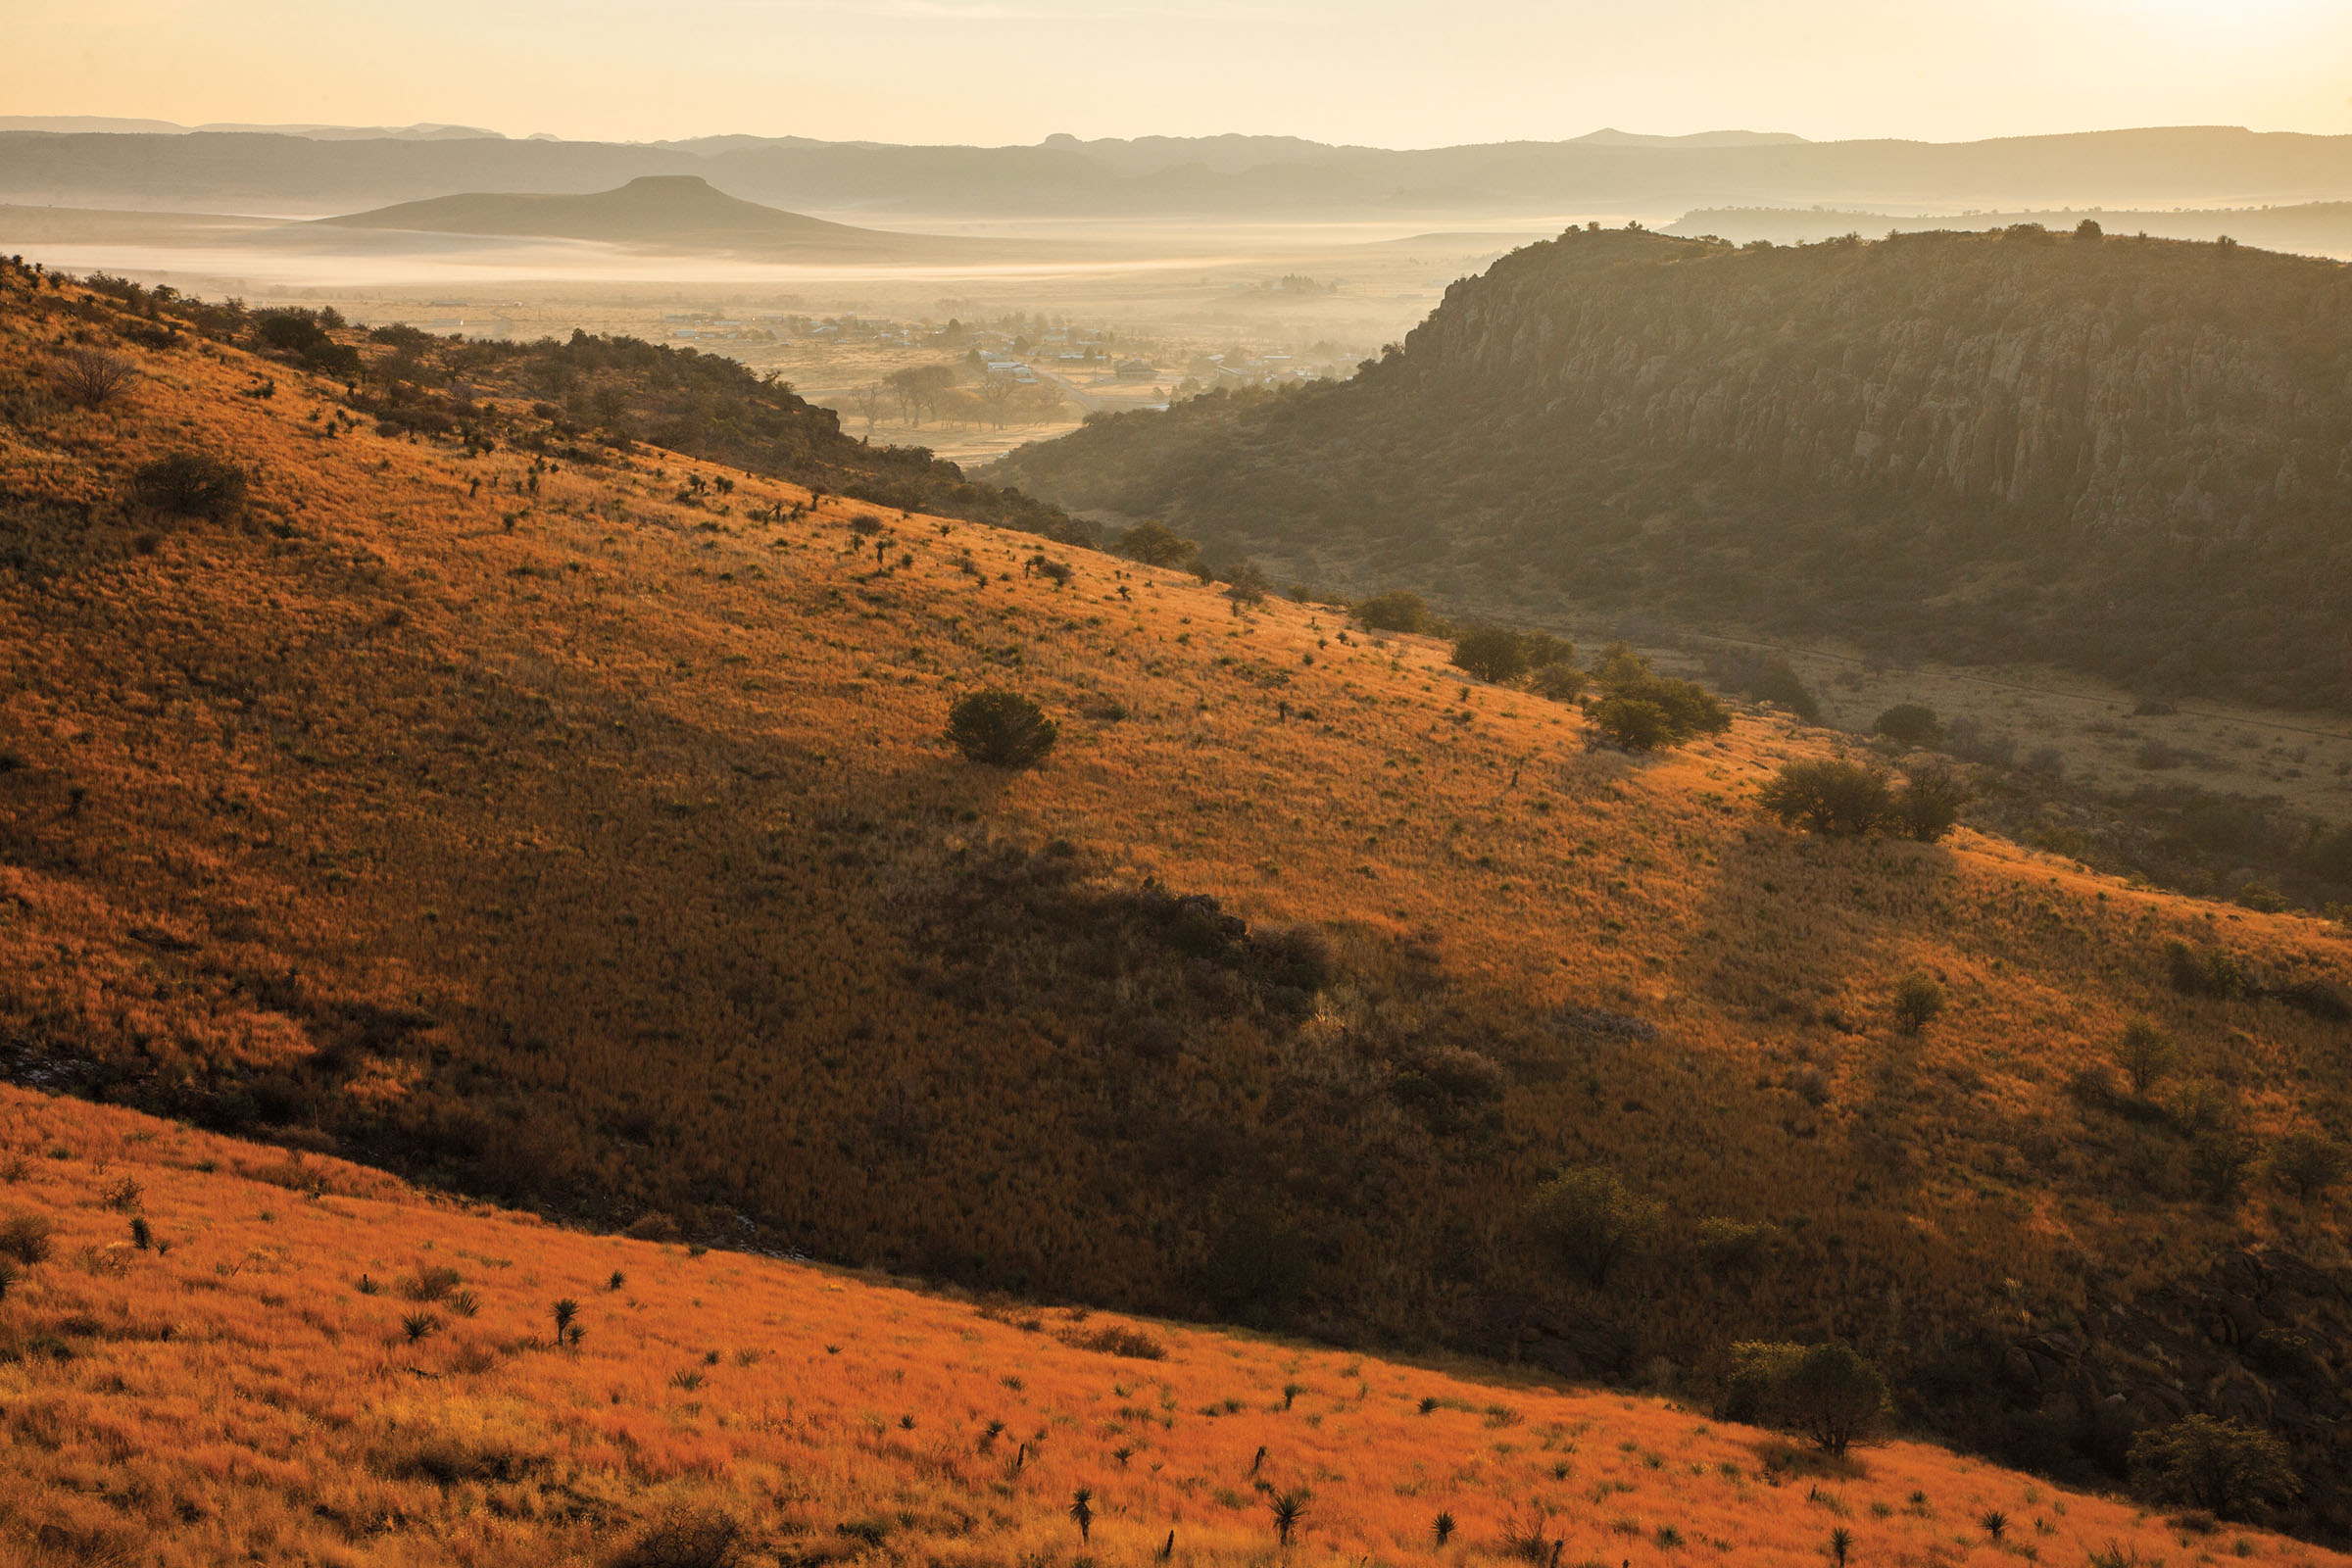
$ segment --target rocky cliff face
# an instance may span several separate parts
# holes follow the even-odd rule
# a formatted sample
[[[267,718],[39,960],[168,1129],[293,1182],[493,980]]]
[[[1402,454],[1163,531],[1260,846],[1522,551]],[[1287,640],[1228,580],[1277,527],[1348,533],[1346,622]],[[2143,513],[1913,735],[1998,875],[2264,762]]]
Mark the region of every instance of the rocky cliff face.
[[[1429,391],[1538,401],[1558,432],[1804,487],[1890,486],[1921,498],[2035,509],[2048,520],[2173,541],[2244,538],[2345,497],[2352,480],[2352,270],[2238,249],[2060,237],[2030,229],[1988,238],[1938,235],[1790,250],[1688,249],[1636,236],[1580,235],[1516,255],[1479,282],[1461,285],[1408,343],[1407,368]]]
[[[1749,250],[1628,231],[1571,231],[1459,284],[1406,343],[1348,383],[1277,396],[1203,399],[1163,415],[1107,421],[1013,461],[1012,477],[1060,501],[1169,517],[1231,553],[1254,551],[1358,591],[1396,580],[1529,612],[1549,597],[1799,632],[1835,630],[1947,658],[2054,657],[2147,684],[2339,705],[2352,697],[2352,649],[2331,588],[2352,573],[2352,268],[2236,247],[2017,230]]]

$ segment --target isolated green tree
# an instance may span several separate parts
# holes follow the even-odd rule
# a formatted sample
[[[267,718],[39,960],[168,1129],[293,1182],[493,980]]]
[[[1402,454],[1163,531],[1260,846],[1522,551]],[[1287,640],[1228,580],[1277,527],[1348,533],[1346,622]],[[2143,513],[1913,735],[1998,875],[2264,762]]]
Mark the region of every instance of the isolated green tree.
[[[1174,568],[1189,567],[1198,558],[1198,544],[1156,521],[1144,521],[1127,530],[1111,548],[1116,554],[1145,564]]]
[[[2130,1080],[2135,1096],[2144,1101],[2157,1082],[2171,1070],[2177,1055],[2176,1048],[2170,1036],[2145,1017],[2135,1017],[2128,1022],[2116,1050],[2116,1059]]]
[[[1486,625],[1468,629],[1454,640],[1450,663],[1483,681],[1501,683],[1515,678],[1528,669],[1526,650],[1518,634],[1507,627]]]
[[[1554,702],[1571,703],[1581,696],[1586,686],[1586,675],[1574,663],[1565,660],[1540,663],[1532,668],[1528,680],[1529,689],[1538,695]]]
[[[1886,823],[1895,808],[1895,798],[1885,770],[1838,760],[1822,760],[1788,763],[1763,789],[1757,799],[1763,809],[1791,826],[1831,836],[1855,836],[1871,833]]]
[[[1947,999],[1943,987],[1931,976],[1915,971],[1903,976],[1898,983],[1893,1005],[1894,1016],[1898,1027],[1905,1035],[1918,1035],[1946,1008]]]
[[[1035,764],[1050,753],[1057,739],[1058,727],[1031,698],[1002,688],[989,688],[963,697],[952,707],[946,736],[972,762],[1018,769]]]
[[[1873,1435],[1886,1412],[1888,1387],[1879,1369],[1842,1341],[1833,1341],[1806,1347],[1785,1342],[1745,1342],[1732,1347],[1732,1370],[1726,1386],[1724,1413],[1728,1419],[1765,1423],[1804,1434],[1823,1451],[1837,1455]]]
[[[2141,1432],[2133,1440],[2127,1455],[2136,1483],[2151,1502],[2197,1507],[2224,1518],[2248,1519],[2273,1504],[2290,1500],[2302,1490],[2283,1443],[2266,1431],[2238,1422],[2195,1413],[2170,1425]]]
[[[2344,1175],[2347,1161],[2344,1147],[2334,1140],[2311,1131],[2298,1131],[2281,1138],[2269,1158],[2272,1174],[2280,1187],[2306,1200],[2336,1185]]]
[[[1628,752],[1643,753],[1669,748],[1677,743],[1678,734],[1671,716],[1657,704],[1636,698],[1615,696],[1604,699],[1592,712],[1595,727],[1604,740]]]
[[[1894,799],[1888,822],[1908,837],[1923,843],[1937,842],[1955,826],[1974,795],[1959,772],[1943,765],[1922,765],[1909,771],[1904,788]]]
[[[1352,612],[1357,621],[1367,630],[1419,633],[1431,626],[1431,616],[1423,600],[1416,594],[1402,590],[1391,590],[1361,601],[1352,607]]]
[[[1867,1440],[1874,1433],[1887,1403],[1887,1385],[1877,1367],[1840,1340],[1811,1346],[1790,1367],[1781,1396],[1791,1424],[1811,1438],[1819,1448],[1833,1455],[1843,1454],[1852,1443]]]

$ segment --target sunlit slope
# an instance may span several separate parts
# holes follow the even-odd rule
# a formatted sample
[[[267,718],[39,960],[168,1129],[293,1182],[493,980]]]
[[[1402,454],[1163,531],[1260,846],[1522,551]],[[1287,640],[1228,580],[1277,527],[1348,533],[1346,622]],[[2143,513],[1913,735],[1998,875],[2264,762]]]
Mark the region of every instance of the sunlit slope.
[[[1013,533],[847,502],[655,451],[617,462],[380,436],[342,417],[342,389],[227,344],[140,349],[103,305],[70,289],[6,316],[0,715],[0,1035],[16,1077],[385,1164],[462,1190],[611,1225],[675,1221],[690,1237],[1156,1311],[1241,1318],[1352,1341],[1511,1351],[1569,1375],[1705,1377],[1735,1339],[1847,1335],[1889,1365],[1910,1417],[1992,1443],[2029,1415],[2070,1463],[2187,1401],[2270,1413],[2318,1446],[2341,1394],[2277,1380],[2204,1334],[2212,1276],[2249,1243],[2332,1259],[2340,1213],[2262,1177],[2275,1142],[2344,1116],[2344,1026],[2264,997],[2191,998],[2167,984],[2166,942],[2232,956],[2270,989],[2342,974],[2335,929],[2139,892],[1964,832],[1942,847],[1801,840],[1758,819],[1750,796],[1778,761],[1830,744],[1770,714],[1658,760],[1594,750],[1575,710],[1449,676],[1436,643],[1373,644],[1313,605],[1240,606],[1195,581]],[[1658,1247],[1594,1291],[1541,1249],[1520,1222],[1529,1195],[1562,1164],[1601,1163],[1669,1209]],[[968,765],[939,738],[953,697],[987,682],[1033,693],[1062,725],[1048,764],[1017,775]],[[174,445],[229,454],[259,475],[245,515],[223,523],[158,517],[122,501],[133,467]],[[43,392],[53,343],[77,332],[136,360],[142,377],[110,408],[64,409]],[[2162,1116],[2123,1103],[2108,1067],[2128,1018],[2146,1013],[2181,1042]],[[1997,1380],[2013,1340],[2082,1334],[2087,1390]],[[1890,999],[1912,971],[1939,977],[1951,1005],[1922,1036],[1896,1029]],[[1709,1267],[1699,1226],[1711,1217],[1772,1225],[1740,1270]],[[2213,1201],[2195,1162],[2228,1136],[2245,1179]],[[469,388],[527,425],[534,388]]]
[[[1825,1469],[1777,1439],[1654,1400],[1481,1383],[1468,1377],[1223,1333],[971,1302],[759,1257],[571,1233],[515,1215],[427,1200],[375,1172],[203,1134],[118,1110],[0,1088],[0,1226],[49,1225],[50,1259],[24,1271],[0,1310],[0,1562],[481,1564],[718,1560],[621,1555],[659,1524],[721,1511],[744,1530],[745,1562],[1143,1562],[1172,1545],[1174,1563],[1266,1562],[1274,1555],[1273,1496],[1304,1498],[1288,1560],[1312,1563],[1496,1560],[1510,1533],[1540,1531],[1565,1563],[1679,1560],[1811,1564],[1843,1528],[1854,1562],[1959,1561],[2025,1547],[2055,1564],[2121,1548],[2149,1563],[2199,1550],[2258,1563],[2341,1563],[2344,1557],[2250,1530],[2185,1538],[2140,1510],[1904,1443]],[[558,1301],[574,1302],[577,1340],[558,1348]],[[1088,1541],[1067,1513],[1080,1488],[1091,1495]],[[2008,1522],[1998,1548],[1981,1522],[1996,1509]],[[1444,1550],[1434,1544],[1441,1512],[1458,1526]]]

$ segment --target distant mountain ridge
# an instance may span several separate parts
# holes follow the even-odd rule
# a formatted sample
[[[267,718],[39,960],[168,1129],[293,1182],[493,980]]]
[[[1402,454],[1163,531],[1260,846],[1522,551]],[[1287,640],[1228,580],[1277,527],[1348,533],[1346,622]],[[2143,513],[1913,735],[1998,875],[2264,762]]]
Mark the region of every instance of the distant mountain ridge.
[[[423,122],[403,126],[355,126],[315,123],[264,123],[218,122],[189,126],[167,121],[89,116],[0,116],[0,131],[136,134],[242,133],[287,135],[322,140],[437,140],[507,139],[502,132],[475,126]]]
[[[1743,131],[1665,139],[1605,130],[1574,141],[1510,143],[1401,151],[1249,136],[1085,141],[1061,135],[1029,147],[912,146],[731,136],[648,145],[505,138],[423,128],[444,139],[381,136],[347,139],[240,131],[0,131],[0,204],[322,215],[474,190],[586,195],[645,174],[698,174],[729,196],[798,211],[988,217],[1430,219],[1624,214],[1665,217],[1694,208],[1773,206],[2023,208],[2068,205],[2173,207],[2352,200],[2352,137],[2254,132],[2234,127],[2166,127],[1942,144],[1889,140],[1812,142]]]
[[[747,249],[875,260],[942,256],[963,248],[960,241],[930,236],[891,234],[835,223],[744,201],[718,192],[698,175],[641,175],[616,189],[583,195],[521,193],[471,193],[400,204],[320,221],[333,226],[484,235],[546,237],[700,249]]]

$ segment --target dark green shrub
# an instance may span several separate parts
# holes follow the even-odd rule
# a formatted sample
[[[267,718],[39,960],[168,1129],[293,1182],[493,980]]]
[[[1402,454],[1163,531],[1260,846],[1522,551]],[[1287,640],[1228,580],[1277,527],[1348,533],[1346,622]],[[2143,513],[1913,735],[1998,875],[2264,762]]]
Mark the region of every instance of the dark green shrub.
[[[1489,625],[1471,628],[1455,639],[1451,655],[1451,663],[1481,680],[1496,683],[1509,681],[1524,673],[1529,666],[1525,648],[1518,634],[1506,627]]]
[[[1873,726],[1874,733],[1886,736],[1907,747],[1918,748],[1938,745],[1943,738],[1943,726],[1932,709],[1920,704],[1904,703],[1887,709],[1879,715]]]
[[[1407,633],[1420,633],[1431,628],[1432,619],[1425,604],[1417,594],[1401,590],[1391,590],[1361,601],[1352,607],[1352,612],[1358,623],[1368,630]]]
[[[216,520],[225,519],[241,508],[249,489],[249,478],[241,466],[206,453],[181,450],[148,462],[134,471],[131,490],[136,500],[159,511]]]
[[[1521,647],[1530,670],[1553,664],[1573,664],[1576,651],[1572,642],[1544,631],[1525,631],[1518,633]]]
[[[54,1225],[46,1216],[19,1214],[0,1222],[0,1255],[26,1266],[43,1264],[52,1255]]]
[[[1604,740],[1626,751],[1643,753],[1672,747],[1679,737],[1671,716],[1658,704],[1636,698],[1615,696],[1604,699],[1592,712],[1593,722]]]
[[[730,1568],[743,1558],[744,1529],[733,1517],[716,1509],[674,1506],[661,1516],[631,1544],[611,1559],[611,1568]]]
[[[1957,823],[1974,795],[1958,772],[1944,766],[1924,765],[1909,772],[1905,787],[1894,800],[1889,821],[1906,836],[1921,843],[1935,843],[1947,834]]]
[[[1710,1271],[1721,1277],[1753,1271],[1762,1262],[1765,1252],[1778,1232],[1775,1226],[1762,1222],[1744,1222],[1723,1217],[1702,1218],[1696,1229],[1696,1247],[1699,1258]]]
[[[2117,1061],[2131,1080],[2134,1095],[2144,1102],[2155,1084],[2170,1071],[2176,1059],[2177,1051],[2171,1038],[2146,1018],[2135,1018],[2128,1022],[2116,1053]]]
[[[1057,738],[1057,726],[1029,697],[1000,688],[990,688],[961,698],[952,707],[946,737],[971,761],[1015,769],[1035,764],[1050,753]]]
[[[1788,825],[1832,836],[1858,836],[1876,831],[1892,817],[1897,805],[1886,774],[1875,767],[1827,760],[1787,763],[1759,794],[1759,806]]]
[[[2269,1163],[2273,1177],[2280,1187],[2305,1200],[2336,1185],[2344,1175],[2347,1154],[2338,1142],[2311,1131],[2299,1131],[2282,1138],[2272,1152]]]
[[[1667,677],[1652,676],[1646,680],[1622,689],[1618,695],[1654,704],[1667,713],[1677,745],[1702,734],[1719,734],[1731,728],[1731,715],[1711,694],[1694,682]]]
[[[1811,1346],[1751,1340],[1731,1347],[1731,1378],[1724,1383],[1724,1417],[1803,1432],[1822,1452],[1842,1452],[1870,1437],[1886,1413],[1886,1377],[1841,1339]]]
[[[356,375],[362,365],[357,350],[336,342],[328,333],[327,327],[343,325],[342,318],[331,310],[316,313],[296,308],[258,313],[255,329],[256,341],[266,351],[293,359],[314,369],[347,377]]]
[[[1275,587],[1272,578],[1253,561],[1246,559],[1218,574],[1228,583],[1227,596],[1241,603],[1253,606],[1262,604]]]
[[[2225,1518],[2247,1519],[2274,1503],[2288,1501],[2302,1490],[2282,1442],[2269,1433],[2240,1422],[2198,1414],[2137,1435],[2129,1448],[2129,1461],[2136,1483],[2151,1502],[2198,1507]]]
[[[2248,995],[2249,983],[2243,966],[2231,956],[2218,949],[2202,953],[2177,937],[2167,942],[2164,949],[2169,980],[2176,990],[2185,995],[2213,997],[2224,1000],[2236,1000]]]
[[[1531,691],[1549,700],[1564,703],[1573,702],[1582,695],[1586,685],[1585,673],[1564,660],[1537,664],[1531,671],[1527,685]]]
[[[1785,656],[1745,650],[1732,650],[1715,653],[1708,658],[1708,670],[1719,686],[1790,710],[1808,722],[1817,721],[1820,715],[1819,698],[1807,687]]]
[[[2239,1197],[2253,1155],[2244,1139],[2232,1129],[2224,1126],[2194,1137],[2188,1151],[2188,1177],[2197,1195],[2213,1204],[2230,1204]]]
[[[1663,1204],[1632,1193],[1608,1170],[1587,1167],[1567,1170],[1538,1189],[1530,1200],[1528,1214],[1536,1235],[1560,1262],[1595,1288],[1603,1287],[1619,1263],[1647,1245],[1663,1219]]]
[[[1945,1009],[1947,1000],[1943,987],[1927,974],[1914,972],[1904,976],[1898,983],[1893,1008],[1896,1024],[1904,1034],[1918,1035]]]
[[[1732,1347],[1733,1371],[1727,1384],[1724,1413],[1728,1419],[1762,1422],[1803,1433],[1823,1451],[1838,1456],[1874,1434],[1887,1407],[1887,1384],[1878,1368],[1843,1342],[1833,1341],[1806,1347],[1786,1343],[1748,1342]]]

